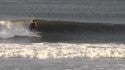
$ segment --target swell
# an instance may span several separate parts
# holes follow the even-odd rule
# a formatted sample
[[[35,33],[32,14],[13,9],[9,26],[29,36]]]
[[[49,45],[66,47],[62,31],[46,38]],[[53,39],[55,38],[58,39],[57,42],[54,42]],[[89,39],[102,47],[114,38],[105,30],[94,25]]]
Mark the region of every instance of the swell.
[[[64,32],[62,31],[75,32],[81,32],[79,31],[85,32],[89,32],[87,31],[94,32],[113,32],[117,31],[115,32],[121,32],[119,31],[124,32],[125,30],[125,24],[108,23],[104,23],[88,22],[81,22],[65,21],[51,21],[39,19],[26,19],[22,20],[22,19],[20,20],[17,19],[13,20],[0,20],[0,26],[1,30],[17,29],[18,28],[17,32],[18,31],[20,31],[18,30],[24,28],[28,30],[30,28],[28,28],[30,24],[32,21],[32,20],[36,20],[34,21],[36,22],[38,26],[34,28],[36,29],[35,30],[42,32],[46,31],[47,32],[62,32],[60,31]]]
[[[37,25],[36,30],[41,32],[41,37],[42,37],[41,41],[44,42],[54,42],[52,43],[59,42],[63,42],[80,43],[124,43],[125,41],[125,24],[121,24],[107,23],[100,23],[84,22],[80,22],[64,21],[54,21],[40,20],[36,19],[35,21],[37,22],[38,26]]]
[[[34,19],[38,26],[35,29],[37,32],[33,31],[30,31],[28,27],[33,19],[32,20],[28,20],[26,19],[24,20],[4,20],[4,22],[5,23],[0,23],[1,28],[0,31],[0,38],[8,38],[6,39],[0,39],[1,44],[2,43],[6,42],[5,43],[13,42],[12,43],[22,42],[20,43],[25,42],[27,43],[32,42],[36,43],[41,42],[51,42],[55,43],[60,42],[83,43],[121,43],[125,42],[125,24],[121,24],[105,23],[99,23],[85,22],[81,22],[63,21],[51,21],[38,19]],[[37,37],[41,37],[42,38],[37,38]],[[39,35],[38,35],[38,31],[39,33]],[[1,22],[3,22],[3,21],[0,21]]]
[[[62,31],[70,31],[68,32],[72,31],[70,32],[77,31],[91,31],[94,32],[92,31],[97,32],[113,32],[117,31],[115,32],[125,31],[125,24],[120,24],[116,23],[118,24],[114,23],[102,23],[88,22],[79,22],[65,21],[54,21],[40,20],[36,19],[35,21],[37,22],[38,26],[36,29],[36,30],[41,31],[50,31],[51,33],[51,31],[55,32]]]

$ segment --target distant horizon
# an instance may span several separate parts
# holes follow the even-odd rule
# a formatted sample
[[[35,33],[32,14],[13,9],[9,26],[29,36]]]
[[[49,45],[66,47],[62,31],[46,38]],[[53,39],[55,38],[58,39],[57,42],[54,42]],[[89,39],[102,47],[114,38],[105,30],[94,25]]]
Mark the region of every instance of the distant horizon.
[[[125,11],[124,7],[125,5],[125,1],[123,0],[90,0],[57,0],[24,0],[0,0],[0,19],[27,19],[33,18],[38,19],[49,20],[66,21],[84,22],[93,22],[110,23],[117,23],[121,24],[125,23],[125,19],[124,21],[125,15]]]

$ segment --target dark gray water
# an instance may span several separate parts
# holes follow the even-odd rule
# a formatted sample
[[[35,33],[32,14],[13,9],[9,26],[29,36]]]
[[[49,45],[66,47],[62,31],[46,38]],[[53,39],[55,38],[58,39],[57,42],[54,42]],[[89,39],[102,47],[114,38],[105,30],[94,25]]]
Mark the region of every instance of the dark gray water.
[[[1,25],[2,27],[0,33],[0,42],[3,43],[39,43],[43,42],[54,43],[125,43],[125,24],[120,24],[102,23],[96,23],[80,22],[76,22],[58,21],[47,21],[39,20],[35,22],[39,24],[38,25],[35,29],[35,31],[33,30],[28,30],[28,27],[25,26],[28,24],[23,23],[25,22],[21,20],[19,21],[14,22],[8,21],[11,22],[7,24],[3,27],[2,23]],[[9,25],[13,25],[11,27],[7,26]],[[18,23],[21,22],[20,24]],[[28,21],[27,19],[26,21]]]
[[[125,22],[124,17],[125,19],[125,1],[123,0],[50,0],[16,0],[0,0],[0,17],[1,19],[12,18],[10,19],[20,18],[24,19],[25,18],[39,18],[53,20],[61,20],[76,21],[80,21],[85,22],[83,21],[92,22],[104,22],[119,23],[123,23]]]

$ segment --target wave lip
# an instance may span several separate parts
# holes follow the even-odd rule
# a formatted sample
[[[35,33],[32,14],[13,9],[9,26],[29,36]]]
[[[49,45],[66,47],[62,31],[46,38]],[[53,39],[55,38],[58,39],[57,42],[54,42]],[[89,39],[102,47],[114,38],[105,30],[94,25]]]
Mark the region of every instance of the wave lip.
[[[29,26],[32,21],[32,19],[28,19],[30,20],[27,19],[25,20],[4,20],[0,21],[0,38],[8,38],[16,36],[37,36],[37,34],[35,34],[35,33],[30,31],[28,27],[29,27]]]
[[[104,47],[92,46],[95,44],[79,44],[81,45],[76,44],[60,43],[57,45],[58,44],[54,44],[38,43],[40,44],[27,45],[11,44],[0,44],[0,57],[3,58],[36,58],[41,59],[56,58],[74,58],[79,57],[83,58],[81,57],[96,58],[108,58],[106,57],[115,58],[125,58],[125,48],[122,46],[125,46],[125,45],[120,45],[123,47]],[[101,46],[106,46],[106,44],[100,44],[102,45],[98,45],[100,46],[103,45]],[[113,44],[112,46],[119,46]],[[112,45],[108,45],[110,46]]]

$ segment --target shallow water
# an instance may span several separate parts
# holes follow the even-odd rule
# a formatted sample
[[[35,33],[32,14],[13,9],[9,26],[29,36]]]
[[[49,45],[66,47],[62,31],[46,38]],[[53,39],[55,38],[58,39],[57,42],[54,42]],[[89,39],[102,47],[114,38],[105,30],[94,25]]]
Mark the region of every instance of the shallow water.
[[[100,59],[94,59],[82,58],[66,59],[49,59],[45,60],[31,59],[13,59],[9,58],[11,59],[0,59],[0,69],[3,70],[123,70],[125,69],[125,65],[124,67],[125,60],[123,59],[113,59],[109,58],[103,59],[104,58]]]

